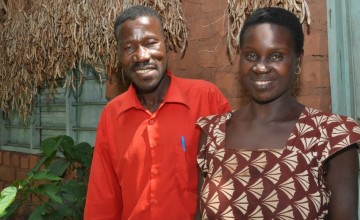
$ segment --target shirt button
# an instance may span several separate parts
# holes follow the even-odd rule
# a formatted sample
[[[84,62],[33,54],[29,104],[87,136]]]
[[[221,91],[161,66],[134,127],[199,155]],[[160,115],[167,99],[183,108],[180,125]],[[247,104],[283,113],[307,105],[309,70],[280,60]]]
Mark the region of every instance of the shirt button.
[[[151,125],[154,124],[154,120],[152,119],[150,120],[149,121],[150,126]]]
[[[157,145],[157,143],[153,143],[152,142],[151,147],[156,147]]]
[[[159,201],[155,199],[153,200],[152,201],[153,204],[158,204],[159,202]]]
[[[154,174],[158,174],[158,170],[157,169],[153,169],[152,173]]]

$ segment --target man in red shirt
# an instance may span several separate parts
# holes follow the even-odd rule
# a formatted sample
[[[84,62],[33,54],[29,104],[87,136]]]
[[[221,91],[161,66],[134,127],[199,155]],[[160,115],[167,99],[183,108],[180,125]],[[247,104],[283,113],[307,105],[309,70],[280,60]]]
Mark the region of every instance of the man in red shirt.
[[[133,6],[123,11],[116,20],[114,29],[117,42],[120,66],[126,75],[132,80],[132,84],[126,92],[111,100],[104,109],[99,122],[85,208],[85,219],[121,219],[144,220],[148,219],[165,220],[190,220],[194,219],[197,204],[197,168],[196,157],[200,130],[194,125],[199,117],[229,111],[230,107],[227,101],[216,86],[206,81],[179,78],[173,75],[167,68],[168,59],[166,42],[161,17],[152,9],[142,6]]]

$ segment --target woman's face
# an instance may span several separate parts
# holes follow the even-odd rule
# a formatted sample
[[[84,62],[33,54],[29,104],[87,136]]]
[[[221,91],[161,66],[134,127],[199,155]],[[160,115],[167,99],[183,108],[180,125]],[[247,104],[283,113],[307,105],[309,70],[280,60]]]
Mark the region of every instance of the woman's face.
[[[273,101],[286,95],[290,95],[290,90],[294,77],[297,66],[300,61],[301,57],[297,57],[295,51],[295,46],[293,38],[289,30],[284,27],[274,24],[264,23],[249,27],[244,35],[242,48],[240,48],[240,68],[239,72],[243,83],[254,101],[261,103],[267,103]]]

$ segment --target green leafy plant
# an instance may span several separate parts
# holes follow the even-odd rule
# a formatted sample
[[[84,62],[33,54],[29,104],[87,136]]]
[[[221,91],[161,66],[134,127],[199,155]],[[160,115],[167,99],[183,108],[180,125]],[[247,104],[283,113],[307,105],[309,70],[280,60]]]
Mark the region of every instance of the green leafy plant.
[[[82,219],[86,195],[86,191],[93,151],[93,149],[90,144],[83,142],[76,145],[71,137],[64,135],[49,138],[42,141],[40,146],[42,153],[41,158],[32,170],[28,172],[26,178],[22,180],[17,180],[8,187],[2,190],[0,196],[0,218],[5,219],[9,218],[14,215],[19,208],[24,205],[30,206],[33,210],[29,218],[34,220],[49,219]],[[35,197],[37,202],[33,202]]]

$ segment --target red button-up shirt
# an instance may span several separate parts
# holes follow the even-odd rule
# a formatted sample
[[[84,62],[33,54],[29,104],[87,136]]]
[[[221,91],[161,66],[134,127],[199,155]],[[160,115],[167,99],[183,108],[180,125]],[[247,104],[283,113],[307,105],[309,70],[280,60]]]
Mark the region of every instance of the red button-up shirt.
[[[195,123],[199,117],[229,111],[230,107],[227,101],[216,86],[206,81],[178,78],[167,72],[171,79],[169,88],[163,102],[156,112],[152,113],[144,108],[137,98],[135,89],[131,86],[128,91],[115,98],[104,108],[99,122],[85,208],[85,219],[124,219],[141,220],[152,219],[161,220],[165,219],[178,220],[194,219],[197,202],[197,166],[196,159],[200,130],[196,127]]]

